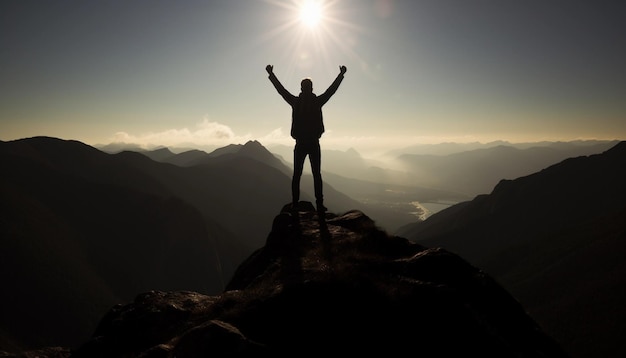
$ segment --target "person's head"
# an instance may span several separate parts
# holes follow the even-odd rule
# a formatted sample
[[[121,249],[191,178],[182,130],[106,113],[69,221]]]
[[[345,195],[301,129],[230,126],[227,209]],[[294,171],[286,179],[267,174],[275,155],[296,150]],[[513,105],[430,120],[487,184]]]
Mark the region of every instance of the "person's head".
[[[301,82],[301,91],[304,93],[312,93],[313,89],[313,84],[311,79],[309,78],[304,78]]]

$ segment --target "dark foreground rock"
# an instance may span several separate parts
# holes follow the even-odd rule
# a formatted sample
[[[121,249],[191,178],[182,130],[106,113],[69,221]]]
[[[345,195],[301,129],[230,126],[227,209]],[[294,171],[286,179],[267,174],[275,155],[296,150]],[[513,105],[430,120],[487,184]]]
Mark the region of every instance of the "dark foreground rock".
[[[208,296],[188,291],[165,292],[153,291],[138,295],[133,303],[115,306],[102,320],[92,339],[71,353],[71,357],[197,357],[268,354],[291,355],[326,354],[405,354],[423,357],[445,356],[516,357],[566,357],[558,344],[543,333],[515,299],[487,275],[458,256],[439,248],[427,248],[400,237],[392,236],[378,229],[373,221],[360,211],[351,211],[341,215],[328,213],[320,220],[310,203],[302,203],[300,210],[294,214],[285,209],[276,217],[266,244],[242,263],[224,292],[216,296]]]

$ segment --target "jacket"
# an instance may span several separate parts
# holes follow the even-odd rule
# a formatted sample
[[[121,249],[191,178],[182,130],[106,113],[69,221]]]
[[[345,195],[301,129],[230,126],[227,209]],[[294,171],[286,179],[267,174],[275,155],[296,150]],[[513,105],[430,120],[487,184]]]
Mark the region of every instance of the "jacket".
[[[292,122],[290,134],[297,141],[306,141],[317,140],[321,137],[325,130],[323,120],[322,107],[337,90],[344,77],[343,74],[339,74],[333,82],[324,93],[318,96],[314,93],[305,93],[301,92],[297,97],[286,90],[273,73],[268,76],[270,80],[278,92],[283,98],[292,108]]]

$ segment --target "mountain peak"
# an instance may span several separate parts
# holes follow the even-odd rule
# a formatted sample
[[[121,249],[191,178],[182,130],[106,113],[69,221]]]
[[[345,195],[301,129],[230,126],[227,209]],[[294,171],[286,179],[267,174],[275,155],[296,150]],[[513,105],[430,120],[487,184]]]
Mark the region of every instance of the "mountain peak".
[[[243,144],[231,144],[221,148],[219,148],[210,153],[212,157],[228,154],[237,154],[251,157],[255,158],[260,155],[264,156],[272,154],[259,142],[255,140],[251,140]]]
[[[255,140],[250,140],[244,144],[244,148],[245,146],[256,147],[263,147],[261,143],[259,141]]]
[[[367,353],[400,354],[412,350],[428,356],[462,355],[536,357],[564,357],[558,345],[542,333],[520,305],[492,279],[459,257],[440,248],[428,248],[380,230],[370,218],[361,211],[353,210],[340,215],[328,213],[321,219],[310,202],[302,202],[297,213],[285,206],[275,218],[265,246],[256,251],[242,263],[221,295],[209,296],[187,291],[172,292],[154,291],[141,294],[130,304],[116,306],[103,318],[92,339],[75,352],[75,357],[112,357],[133,356],[190,357],[226,354],[345,353],[358,354]]]
[[[269,155],[273,156],[261,143],[255,140],[246,142],[244,145],[239,148],[239,153],[241,154],[254,155],[252,156],[258,155],[262,155],[264,156]],[[255,154],[250,154],[253,153]]]
[[[163,147],[149,151],[145,151],[141,152],[143,153],[152,159],[156,161],[165,161],[169,158],[170,158],[176,155],[168,148],[166,147]]]

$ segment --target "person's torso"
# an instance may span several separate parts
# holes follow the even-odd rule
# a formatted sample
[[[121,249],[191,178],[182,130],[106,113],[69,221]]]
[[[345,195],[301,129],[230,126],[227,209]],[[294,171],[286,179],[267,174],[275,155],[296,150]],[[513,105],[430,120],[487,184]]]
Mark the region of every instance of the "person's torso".
[[[320,137],[324,131],[322,112],[322,107],[319,102],[318,97],[314,94],[302,94],[302,92],[293,105],[292,131],[291,132],[293,138],[300,139],[316,139]]]

